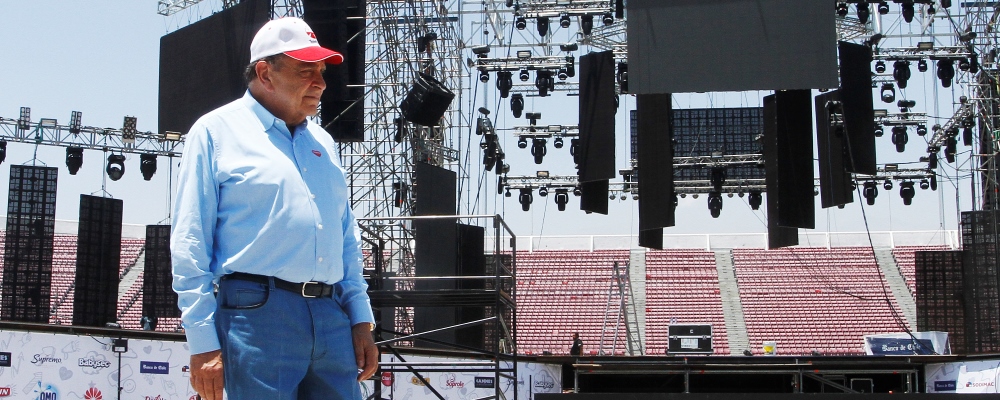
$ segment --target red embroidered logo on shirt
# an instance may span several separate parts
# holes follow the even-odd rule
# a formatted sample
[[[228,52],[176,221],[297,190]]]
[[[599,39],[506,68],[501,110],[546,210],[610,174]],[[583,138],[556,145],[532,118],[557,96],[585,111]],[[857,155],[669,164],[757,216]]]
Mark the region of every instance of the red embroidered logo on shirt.
[[[318,157],[321,157],[322,155],[322,153],[320,151],[316,150],[312,150],[312,153]]]

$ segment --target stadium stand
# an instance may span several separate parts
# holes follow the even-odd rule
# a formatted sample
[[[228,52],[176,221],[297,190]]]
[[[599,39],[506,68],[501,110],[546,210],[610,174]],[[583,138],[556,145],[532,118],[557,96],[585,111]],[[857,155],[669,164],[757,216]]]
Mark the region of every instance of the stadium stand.
[[[626,250],[606,250],[590,251],[568,250],[517,252],[517,308],[518,352],[524,354],[541,354],[546,351],[555,354],[568,354],[571,346],[573,332],[578,332],[584,343],[583,354],[598,354],[602,336],[602,331],[607,311],[614,318],[617,314],[619,299],[617,295],[613,296],[609,310],[609,296],[613,278],[613,265],[615,261],[624,266],[628,261],[630,253]],[[618,337],[604,336],[606,354],[610,352],[614,341],[613,354],[624,354],[626,347],[624,329],[620,329]]]
[[[721,303],[719,282],[714,253],[703,250],[666,250],[646,252],[646,355],[663,355],[667,346],[667,328],[671,323],[686,324],[712,323],[713,334],[712,341],[714,354],[729,355],[729,349],[726,333],[726,326]]]
[[[920,251],[933,251],[950,250],[949,246],[900,246],[892,249],[892,252],[901,273],[910,291],[911,295],[916,295],[915,270],[915,252]]]
[[[826,355],[862,355],[863,335],[899,332],[910,328],[889,290],[883,287],[881,274],[870,248],[798,248],[773,250],[733,249],[733,257],[751,346],[754,354],[762,354],[762,341],[777,341],[778,355],[807,355],[815,353]]]

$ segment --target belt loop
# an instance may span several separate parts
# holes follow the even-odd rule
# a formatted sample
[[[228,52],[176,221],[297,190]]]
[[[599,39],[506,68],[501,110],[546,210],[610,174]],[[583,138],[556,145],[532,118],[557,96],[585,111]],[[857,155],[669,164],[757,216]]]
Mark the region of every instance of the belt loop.
[[[275,278],[272,276],[267,276],[268,280],[269,290],[273,290],[276,288],[275,283]]]

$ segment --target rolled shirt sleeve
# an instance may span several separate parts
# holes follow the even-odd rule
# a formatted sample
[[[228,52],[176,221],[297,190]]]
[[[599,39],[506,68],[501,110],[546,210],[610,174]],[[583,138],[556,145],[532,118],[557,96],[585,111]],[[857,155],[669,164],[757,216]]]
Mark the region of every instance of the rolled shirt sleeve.
[[[214,174],[214,148],[210,134],[204,126],[196,124],[185,138],[185,145],[178,175],[177,192],[173,209],[171,237],[171,253],[173,273],[173,289],[178,295],[178,305],[182,313],[182,320],[191,353],[198,354],[220,349],[220,345],[214,322],[216,302],[213,292],[214,269],[213,260],[214,233],[217,218],[218,200],[218,187]]]

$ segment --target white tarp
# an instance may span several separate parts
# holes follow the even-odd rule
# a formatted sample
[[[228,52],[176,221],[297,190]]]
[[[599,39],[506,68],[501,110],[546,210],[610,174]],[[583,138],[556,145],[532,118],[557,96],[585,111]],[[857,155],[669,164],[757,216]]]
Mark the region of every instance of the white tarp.
[[[920,332],[904,333],[895,333],[864,336],[864,349],[867,355],[929,355],[933,354],[944,355],[951,354],[947,332],[930,331]]]
[[[988,360],[984,361],[972,361],[936,364],[929,364],[925,366],[926,393],[1000,393],[997,388],[998,380],[1000,376],[1000,360]]]

